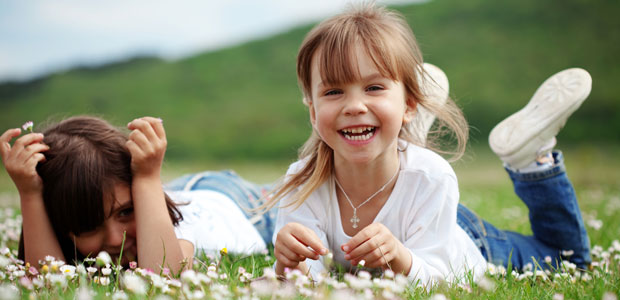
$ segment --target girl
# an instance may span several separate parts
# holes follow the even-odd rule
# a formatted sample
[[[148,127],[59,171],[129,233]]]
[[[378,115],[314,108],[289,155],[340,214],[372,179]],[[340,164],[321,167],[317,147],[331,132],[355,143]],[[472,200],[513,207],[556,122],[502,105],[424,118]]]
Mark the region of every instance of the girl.
[[[269,205],[282,201],[276,223],[274,240],[277,273],[282,274],[285,268],[294,268],[316,275],[325,269],[319,258],[331,251],[335,261],[348,267],[364,261],[366,267],[390,269],[425,284],[441,280],[459,280],[470,270],[477,276],[485,271],[487,261],[521,268],[532,257],[539,259],[549,256],[559,261],[560,250],[574,250],[573,261],[583,267],[589,260],[587,238],[572,189],[563,171],[561,155],[555,154],[547,165],[548,169],[532,168],[536,173],[519,173],[509,170],[517,192],[530,207],[534,238],[499,231],[459,204],[457,180],[451,166],[435,152],[440,130],[425,140],[427,127],[422,116],[415,116],[422,108],[438,117],[441,129],[449,128],[457,143],[456,159],[462,154],[467,138],[467,124],[461,112],[450,99],[444,105],[428,100],[428,93],[422,90],[426,76],[415,76],[422,64],[422,57],[410,29],[399,15],[367,4],[319,23],[307,36],[300,47],[297,63],[298,78],[314,131],[300,151],[300,160],[290,166],[283,186],[278,189]],[[501,143],[510,157],[516,149],[535,149],[524,163],[534,162],[541,138],[547,142],[559,131],[559,127],[589,93],[588,77],[581,71],[566,76],[577,82],[577,92],[558,89],[552,93],[566,96],[568,102],[574,104],[567,110],[557,103],[543,104],[563,112],[551,122],[539,122],[536,117],[548,115],[549,111],[531,110],[535,120],[525,118],[499,126],[509,131],[518,123],[534,121],[554,127],[539,137],[544,130],[529,130],[526,139],[536,140],[533,147],[525,147],[520,143],[511,143],[511,134],[504,134]],[[559,98],[536,95],[533,102]],[[564,187],[562,192],[552,189],[558,183]],[[534,199],[536,194],[550,196],[542,200]]]
[[[20,135],[21,129],[8,129],[0,138],[0,152],[4,165],[19,191],[23,220],[23,229],[19,255],[34,266],[48,254],[62,260],[79,260],[97,255],[99,251],[106,251],[123,264],[137,260],[140,267],[156,270],[166,267],[177,273],[185,264],[191,264],[194,253],[216,250],[227,247],[233,252],[253,252],[265,250],[265,243],[261,235],[238,207],[257,205],[250,200],[261,197],[260,187],[246,182],[230,172],[207,172],[181,178],[172,182],[170,194],[175,202],[163,191],[160,179],[160,171],[166,147],[166,138],[161,120],[147,117],[134,120],[128,124],[129,137],[103,120],[92,117],[73,117],[53,125],[42,133],[27,134],[19,138],[11,146],[10,140]],[[270,236],[261,218],[254,221],[265,237]]]

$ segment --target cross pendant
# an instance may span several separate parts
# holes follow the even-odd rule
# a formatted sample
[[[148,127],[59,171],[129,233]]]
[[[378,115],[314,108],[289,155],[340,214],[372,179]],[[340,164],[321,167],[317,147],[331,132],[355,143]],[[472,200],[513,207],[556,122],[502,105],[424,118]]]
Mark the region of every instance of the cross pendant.
[[[352,227],[355,228],[359,227],[358,226],[357,223],[361,220],[357,217],[356,213],[356,209],[354,209],[354,213],[352,218],[350,219],[351,220],[349,221],[353,223]]]

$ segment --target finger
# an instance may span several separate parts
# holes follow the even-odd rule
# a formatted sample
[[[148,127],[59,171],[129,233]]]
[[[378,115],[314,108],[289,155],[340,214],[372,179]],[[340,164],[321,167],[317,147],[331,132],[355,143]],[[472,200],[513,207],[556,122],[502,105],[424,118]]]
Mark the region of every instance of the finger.
[[[361,244],[351,250],[347,254],[345,251],[345,259],[349,259],[359,257],[364,255],[372,251],[380,246],[384,244],[384,240],[381,235],[375,235],[370,238]]]
[[[298,240],[306,246],[310,247],[316,253],[322,255],[326,255],[328,251],[323,245],[321,241],[318,237],[315,232],[307,228],[298,232],[294,232],[293,234],[297,240]]]
[[[285,257],[291,261],[295,261],[297,262],[305,260],[305,257],[297,253],[296,252],[285,245],[284,245],[278,248],[280,255],[281,255]]]
[[[42,161],[46,160],[45,156],[41,153],[36,153],[24,161],[23,162],[18,168],[20,169],[19,173],[28,177],[38,177],[38,173],[36,169],[37,164]]]
[[[314,251],[306,246],[306,243],[298,238],[292,235],[290,239],[285,239],[281,242],[285,247],[289,249],[297,255],[305,258],[306,257],[314,259],[318,259],[318,254]]]
[[[139,131],[145,136],[148,141],[153,142],[154,142],[160,139],[159,138],[155,132],[150,122],[148,120],[150,119],[143,118],[139,118],[141,119],[136,119],[128,124],[129,129],[131,129],[134,131],[138,130]],[[154,118],[149,118],[152,119]]]
[[[369,244],[373,246],[369,252],[363,254],[358,256],[352,256],[351,261],[356,264],[363,259],[367,262],[366,267],[375,267],[382,266],[386,264],[391,261],[394,257],[395,250],[395,246],[393,242],[389,240],[379,243],[375,244],[377,245],[372,245],[371,242]]]
[[[26,163],[26,168],[27,168],[34,171],[38,176],[38,174],[36,171],[36,167],[38,163],[46,160],[44,154],[40,153],[36,153],[32,155]]]
[[[152,145],[150,143],[147,138],[142,131],[136,129],[132,131],[129,135],[129,141],[131,141],[145,153],[149,153],[153,151]]]
[[[15,141],[14,146],[15,147],[23,148],[29,145],[34,143],[38,143],[42,141],[44,137],[43,134],[39,133],[29,133],[19,138]]]
[[[365,267],[371,268],[375,268],[387,266],[394,258],[393,252],[387,252],[380,255],[376,255],[376,253],[372,253],[372,255],[369,255],[364,258],[366,262]]]
[[[15,149],[19,152],[16,156],[16,158],[20,160],[25,161],[29,159],[36,153],[44,152],[45,151],[49,150],[49,146],[41,143],[36,143],[26,146],[23,150]]]
[[[128,140],[125,144],[130,153],[132,158],[140,156],[144,156],[144,152],[142,150],[134,141],[130,140]]]
[[[41,142],[43,138],[43,134],[37,133],[31,133],[21,137],[17,139],[13,145],[5,158],[10,159],[16,159],[23,162],[31,155],[27,148],[30,145],[36,144]]]
[[[300,262],[296,260],[292,260],[283,255],[276,256],[276,258],[284,267],[292,268],[296,267],[299,263]]]
[[[377,230],[377,226],[372,226],[375,224],[371,224],[360,231],[355,235],[346,243],[341,246],[341,248],[345,253],[349,253],[364,243],[372,237],[378,234]]]
[[[165,131],[163,125],[163,120],[160,118],[146,117],[141,118],[146,121],[150,124],[156,135],[159,139],[165,140],[166,138]]]
[[[22,131],[18,128],[12,128],[14,129],[9,129],[4,132],[0,137],[0,154],[1,154],[3,158],[10,149],[10,140],[20,135]]]

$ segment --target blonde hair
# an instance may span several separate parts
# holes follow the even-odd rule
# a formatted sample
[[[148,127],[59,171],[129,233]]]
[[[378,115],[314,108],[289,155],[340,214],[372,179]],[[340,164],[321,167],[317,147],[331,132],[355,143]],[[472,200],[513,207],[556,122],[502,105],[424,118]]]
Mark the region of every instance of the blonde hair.
[[[428,102],[422,92],[420,80],[424,80],[429,76],[418,76],[424,73],[422,56],[413,33],[401,15],[370,3],[354,6],[346,12],[321,22],[308,33],[301,45],[297,59],[297,72],[298,80],[304,96],[304,104],[308,106],[312,98],[311,83],[311,71],[313,60],[317,62],[322,81],[330,85],[338,85],[354,82],[360,78],[355,55],[356,46],[361,45],[365,48],[366,54],[372,59],[381,75],[392,80],[402,82],[405,88],[406,98],[410,107],[420,105],[436,116],[439,123],[430,133],[429,139],[419,134],[420,130],[426,130],[417,119],[404,125],[400,130],[399,138],[411,143],[425,147],[440,153],[453,155],[451,160],[457,160],[464,152],[468,136],[468,126],[462,112],[450,98],[445,104]],[[330,177],[333,171],[333,151],[314,130],[299,152],[299,158],[306,160],[304,166],[300,171],[285,178],[265,206],[271,208],[281,199],[292,193],[292,201],[286,205],[298,207],[322,184]],[[440,149],[441,141],[444,137],[453,138],[457,143],[455,151],[447,151]]]

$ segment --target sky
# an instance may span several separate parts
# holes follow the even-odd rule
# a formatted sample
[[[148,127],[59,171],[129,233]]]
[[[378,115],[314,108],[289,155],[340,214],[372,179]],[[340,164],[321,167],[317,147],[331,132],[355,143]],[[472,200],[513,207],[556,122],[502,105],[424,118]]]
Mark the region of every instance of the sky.
[[[135,0],[108,0],[104,1],[80,0],[2,0],[0,4],[0,81],[23,81],[76,66],[93,66],[140,55],[153,55],[172,60],[188,56],[196,53],[220,48],[285,31],[293,27],[321,20],[339,12],[349,3],[362,0],[318,0],[306,1],[284,0],[193,0],[171,1]],[[424,1],[416,0],[378,0],[379,4],[402,4]]]

